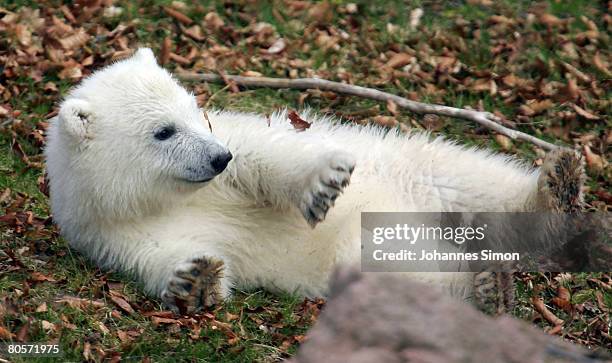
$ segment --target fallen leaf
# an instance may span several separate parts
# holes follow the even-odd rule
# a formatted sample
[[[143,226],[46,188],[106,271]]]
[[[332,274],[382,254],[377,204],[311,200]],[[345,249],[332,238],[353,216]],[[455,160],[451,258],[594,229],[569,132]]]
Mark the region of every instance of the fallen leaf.
[[[187,35],[193,39],[200,42],[204,41],[206,38],[204,35],[200,26],[196,24],[184,30],[183,33]]]
[[[87,342],[84,342],[83,348],[83,352],[82,354],[86,361],[95,361],[95,360],[91,352],[91,343]]]
[[[601,59],[600,54],[598,51],[593,57],[593,64],[596,68],[607,76],[610,77],[612,74],[608,69],[608,67],[607,62],[605,62]]]
[[[496,142],[501,146],[503,150],[508,151],[512,149],[512,142],[510,138],[504,135],[498,134],[496,134],[495,137]]]
[[[566,62],[561,61],[562,66],[569,72],[584,83],[589,83],[591,80],[591,78],[570,64]]]
[[[164,6],[163,9],[166,14],[178,21],[184,25],[189,25],[193,23],[193,20],[184,14],[177,10],[171,8],[167,6]]]
[[[38,272],[35,271],[30,274],[30,278],[32,281],[41,282],[47,281],[50,282],[57,282],[53,277],[45,275],[39,272]]]
[[[13,334],[7,329],[4,326],[0,325],[0,339],[7,340],[9,340],[13,338]]]
[[[254,71],[249,71],[251,70],[243,72],[239,75],[246,77],[262,77],[263,75],[262,73]]]
[[[282,38],[278,38],[266,51],[267,54],[277,54],[282,52],[286,47],[286,43],[284,39]]]
[[[43,330],[45,330],[47,332],[52,332],[57,331],[57,326],[54,324],[46,320],[42,320],[41,323]]]
[[[210,29],[218,30],[225,25],[225,24],[221,17],[215,12],[208,12],[204,17],[204,21],[207,28],[212,28]]]
[[[155,316],[152,316],[151,319],[152,323],[157,326],[161,324],[178,324],[179,322],[179,320],[168,318],[159,317]]]
[[[104,302],[97,300],[86,299],[77,297],[69,296],[63,296],[55,301],[58,303],[63,303],[68,305],[74,308],[84,309],[88,307],[92,307],[97,308],[105,306]]]
[[[82,47],[90,38],[90,37],[83,28],[79,28],[75,33],[67,37],[58,40],[59,43],[64,50],[73,50]]]
[[[565,322],[552,313],[546,306],[541,298],[535,296],[531,298],[532,304],[537,312],[539,312],[542,316],[545,319],[554,325],[561,325]]]
[[[288,113],[288,117],[290,120],[291,125],[297,130],[299,131],[303,131],[309,128],[311,125],[310,123],[300,118],[300,117],[297,113],[297,112],[292,110]]]
[[[548,26],[553,27],[561,25],[565,22],[552,14],[545,13],[540,16],[540,22]]]
[[[559,286],[557,290],[557,296],[552,298],[552,302],[558,307],[569,313],[571,313],[573,307],[570,301],[570,294],[568,289],[562,286]]]
[[[580,107],[575,104],[572,104],[572,108],[576,111],[577,114],[584,118],[588,120],[598,120],[601,118],[600,117],[591,113]]]
[[[101,321],[97,322],[98,327],[103,334],[105,335],[110,333],[110,331]]]
[[[175,62],[180,64],[183,65],[187,65],[191,64],[191,60],[188,59],[182,56],[172,52],[169,54],[169,58]]]
[[[371,119],[375,122],[375,123],[384,127],[392,128],[397,126],[399,122],[393,117],[391,116],[376,116]]]
[[[48,303],[44,302],[38,306],[35,311],[36,312],[46,312],[48,311],[47,304]]]
[[[112,302],[116,304],[119,308],[130,315],[135,314],[134,310],[127,300],[127,298],[122,294],[116,291],[112,290],[109,293],[110,298]]]
[[[422,17],[424,13],[422,9],[420,8],[415,8],[417,9],[413,9],[410,13],[409,20],[410,18],[409,25],[411,30],[416,30],[420,23]]]
[[[605,165],[604,163],[604,159],[599,155],[593,152],[592,151],[588,145],[584,145],[583,148],[583,152],[585,156],[587,166],[594,171],[599,172],[603,170]]]
[[[398,106],[394,101],[390,100],[388,100],[387,103],[387,108],[391,114],[396,117],[399,115]]]
[[[396,53],[398,54],[393,55],[390,60],[386,63],[386,66],[392,68],[399,68],[411,63],[413,56],[410,55],[406,53]]]
[[[161,49],[160,52],[160,63],[163,65],[167,64],[170,60],[171,46],[172,45],[170,37],[165,37],[162,43]]]

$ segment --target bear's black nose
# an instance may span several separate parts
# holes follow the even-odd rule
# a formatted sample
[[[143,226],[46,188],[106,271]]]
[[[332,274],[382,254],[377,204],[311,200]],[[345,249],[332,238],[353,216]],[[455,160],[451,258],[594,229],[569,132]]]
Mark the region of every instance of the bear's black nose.
[[[217,174],[222,172],[227,166],[229,162],[233,158],[232,154],[228,151],[227,152],[221,153],[217,155],[211,160],[211,164],[214,170]]]

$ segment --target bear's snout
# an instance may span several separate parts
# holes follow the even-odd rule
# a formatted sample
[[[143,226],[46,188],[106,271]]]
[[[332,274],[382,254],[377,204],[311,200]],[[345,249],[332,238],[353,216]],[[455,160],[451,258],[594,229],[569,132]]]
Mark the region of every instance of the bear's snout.
[[[232,160],[233,156],[230,151],[225,151],[215,156],[211,161],[211,165],[216,173],[218,174],[222,172],[227,167],[228,163]]]

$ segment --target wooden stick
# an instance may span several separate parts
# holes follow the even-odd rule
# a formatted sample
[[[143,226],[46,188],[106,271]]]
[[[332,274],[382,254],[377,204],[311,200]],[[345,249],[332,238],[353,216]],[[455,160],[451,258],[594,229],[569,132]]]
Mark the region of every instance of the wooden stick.
[[[433,114],[473,121],[489,129],[513,139],[528,141],[548,151],[560,148],[558,146],[522,132],[504,127],[500,123],[500,118],[489,112],[485,112],[424,103],[409,100],[405,98],[378,90],[359,86],[313,78],[286,79],[282,78],[254,77],[248,77],[229,75],[225,75],[226,79],[230,80],[241,86],[252,87],[285,88],[302,90],[307,89],[317,89],[382,101],[392,101],[401,107],[418,114]],[[178,78],[184,81],[200,81],[222,83],[227,82],[218,74],[181,72],[177,74]]]

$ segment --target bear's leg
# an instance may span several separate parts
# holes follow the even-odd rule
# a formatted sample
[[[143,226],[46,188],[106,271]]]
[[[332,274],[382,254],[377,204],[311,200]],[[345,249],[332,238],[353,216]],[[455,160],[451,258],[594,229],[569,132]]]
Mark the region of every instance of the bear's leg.
[[[106,263],[107,267],[116,268],[120,266],[122,270],[135,275],[144,283],[146,292],[160,299],[174,312],[191,313],[223,301],[230,296],[233,279],[231,271],[231,261],[219,244],[200,238],[174,239],[167,230],[177,231],[169,228],[165,223],[154,223],[154,229],[147,230],[139,229],[138,235],[125,234],[106,244],[109,248],[106,256],[113,255]],[[188,225],[193,222],[170,221],[174,227],[184,231],[188,231]],[[146,241],[147,242],[129,243],[124,241]]]
[[[256,202],[280,209],[297,208],[311,227],[324,220],[329,209],[333,206],[336,199],[348,184],[355,166],[355,158],[350,154],[321,141],[281,130],[263,128],[261,138],[266,138],[266,142],[254,143],[252,134],[233,133],[229,145],[235,159],[217,179],[228,187],[237,189]]]
[[[191,259],[178,265],[175,269],[168,282],[166,288],[162,291],[161,296],[162,301],[169,307],[176,312],[185,313],[192,313],[204,308],[209,307],[223,300],[229,295],[229,286],[223,281],[224,275],[224,264],[223,260],[211,257],[201,257]]]
[[[537,181],[536,210],[563,213],[571,213],[580,211],[583,201],[581,189],[585,179],[583,162],[579,154],[571,150],[559,149],[549,152],[546,156],[540,171],[540,175]],[[513,274],[505,272],[484,271],[475,275],[474,280],[474,301],[479,309],[485,312],[498,315],[512,310],[514,306],[514,292]]]

